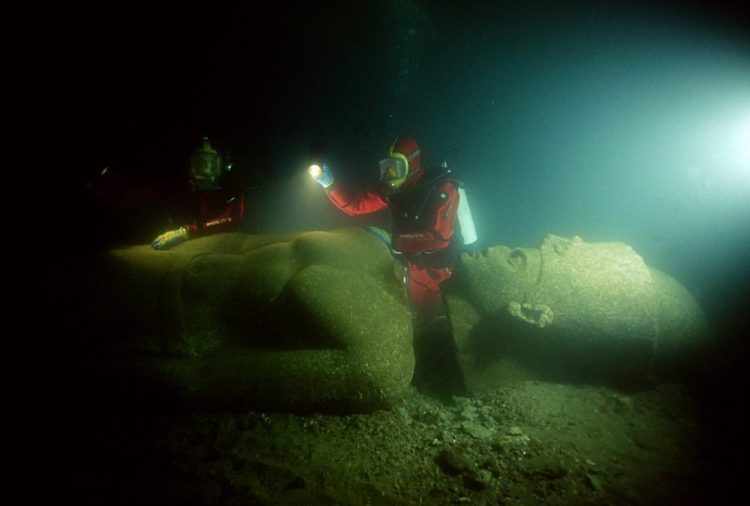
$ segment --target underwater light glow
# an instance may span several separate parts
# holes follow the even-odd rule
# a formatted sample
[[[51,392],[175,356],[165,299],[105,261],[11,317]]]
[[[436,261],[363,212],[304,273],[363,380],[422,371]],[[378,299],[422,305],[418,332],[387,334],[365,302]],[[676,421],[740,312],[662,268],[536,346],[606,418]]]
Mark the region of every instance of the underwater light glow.
[[[737,129],[736,138],[732,140],[732,150],[736,162],[750,174],[750,110],[748,110],[746,114],[743,116]]]
[[[735,184],[740,183],[745,188],[750,182],[750,105],[734,108],[735,112],[716,115],[713,128],[701,127],[704,134],[703,140],[694,145],[693,150],[699,157],[701,152],[705,153],[705,172],[704,177],[714,183]]]
[[[750,105],[739,116],[735,116],[726,122],[724,133],[725,138],[720,140],[716,147],[715,158],[724,168],[725,176],[736,183],[741,183],[743,187],[750,183]]]
[[[320,176],[322,172],[322,170],[320,166],[316,164],[313,164],[308,167],[308,172],[313,179],[314,179]]]

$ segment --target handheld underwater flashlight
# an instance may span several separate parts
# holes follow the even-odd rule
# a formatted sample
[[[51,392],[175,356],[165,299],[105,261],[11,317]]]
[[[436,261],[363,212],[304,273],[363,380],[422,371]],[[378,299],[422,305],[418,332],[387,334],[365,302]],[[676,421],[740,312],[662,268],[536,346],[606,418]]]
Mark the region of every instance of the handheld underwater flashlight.
[[[316,163],[312,163],[308,168],[308,172],[312,178],[317,180],[321,175],[322,174],[322,170],[320,166]]]
[[[330,187],[333,182],[333,177],[325,161],[324,156],[325,149],[322,143],[318,141],[314,141],[311,145],[310,152],[310,161],[307,170],[312,179],[325,188]]]

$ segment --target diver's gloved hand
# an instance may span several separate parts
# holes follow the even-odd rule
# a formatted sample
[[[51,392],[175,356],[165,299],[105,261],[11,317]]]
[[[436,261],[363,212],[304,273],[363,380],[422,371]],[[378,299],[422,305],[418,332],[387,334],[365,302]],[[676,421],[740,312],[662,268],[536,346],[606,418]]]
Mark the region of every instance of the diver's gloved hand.
[[[329,188],[333,184],[334,180],[332,173],[329,166],[328,166],[327,162],[323,161],[318,165],[312,165],[308,170],[312,178],[319,184],[324,188]]]
[[[184,226],[177,229],[166,232],[160,235],[151,242],[151,246],[155,249],[163,250],[168,249],[188,239],[189,235],[188,228]]]

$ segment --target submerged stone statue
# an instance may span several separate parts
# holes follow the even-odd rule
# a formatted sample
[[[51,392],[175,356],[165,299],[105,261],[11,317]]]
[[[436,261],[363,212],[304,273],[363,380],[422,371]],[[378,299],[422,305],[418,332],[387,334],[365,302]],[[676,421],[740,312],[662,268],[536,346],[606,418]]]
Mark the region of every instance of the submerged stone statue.
[[[392,256],[380,240],[362,229],[351,228],[330,232],[313,232],[265,236],[223,234],[189,241],[169,251],[156,251],[146,245],[112,251],[92,273],[91,300],[95,339],[106,340],[102,352],[116,357],[113,366],[170,393],[187,405],[280,410],[331,409],[340,411],[371,409],[396,398],[409,384],[414,368],[411,319],[394,276]]]
[[[390,252],[379,239],[362,229],[347,228],[338,230],[261,236],[233,233],[199,238],[163,252],[144,246],[113,250],[93,269],[89,285],[88,330],[102,357],[108,357],[104,373],[121,372],[125,380],[168,393],[169,398],[188,406],[269,410],[369,410],[388,405],[405,391],[413,376],[412,321]],[[634,383],[654,373],[668,375],[684,367],[708,335],[702,313],[689,293],[671,278],[648,267],[632,249],[621,243],[594,243],[548,236],[539,249],[496,246],[475,254],[464,254],[445,293],[459,360],[466,385],[475,393],[497,387],[502,378],[497,369],[508,357],[516,357],[541,376],[563,374]]]
[[[669,276],[648,266],[629,246],[621,243],[588,243],[577,237],[568,239],[548,234],[538,249],[498,246],[470,255],[463,255],[451,289],[446,297],[450,310],[459,356],[467,385],[475,393],[495,387],[503,378],[502,361],[510,357],[532,369],[537,376],[559,379],[614,382],[624,385],[636,385],[650,379],[675,379],[689,370],[694,360],[708,343],[709,332],[705,317],[690,293]]]

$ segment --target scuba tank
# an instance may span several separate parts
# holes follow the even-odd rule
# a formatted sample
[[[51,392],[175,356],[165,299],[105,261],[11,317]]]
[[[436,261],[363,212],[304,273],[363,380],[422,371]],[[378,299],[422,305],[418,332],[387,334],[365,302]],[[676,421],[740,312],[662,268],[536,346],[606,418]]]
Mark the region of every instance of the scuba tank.
[[[477,241],[478,238],[476,232],[467,196],[463,186],[459,186],[458,190],[459,196],[459,205],[457,215],[464,245],[469,245]]]
[[[477,241],[478,238],[474,224],[466,192],[463,187],[463,183],[458,184],[459,202],[459,206],[457,212],[457,217],[463,240],[463,245],[470,245]],[[440,166],[449,173],[450,171],[447,161],[443,161]]]

